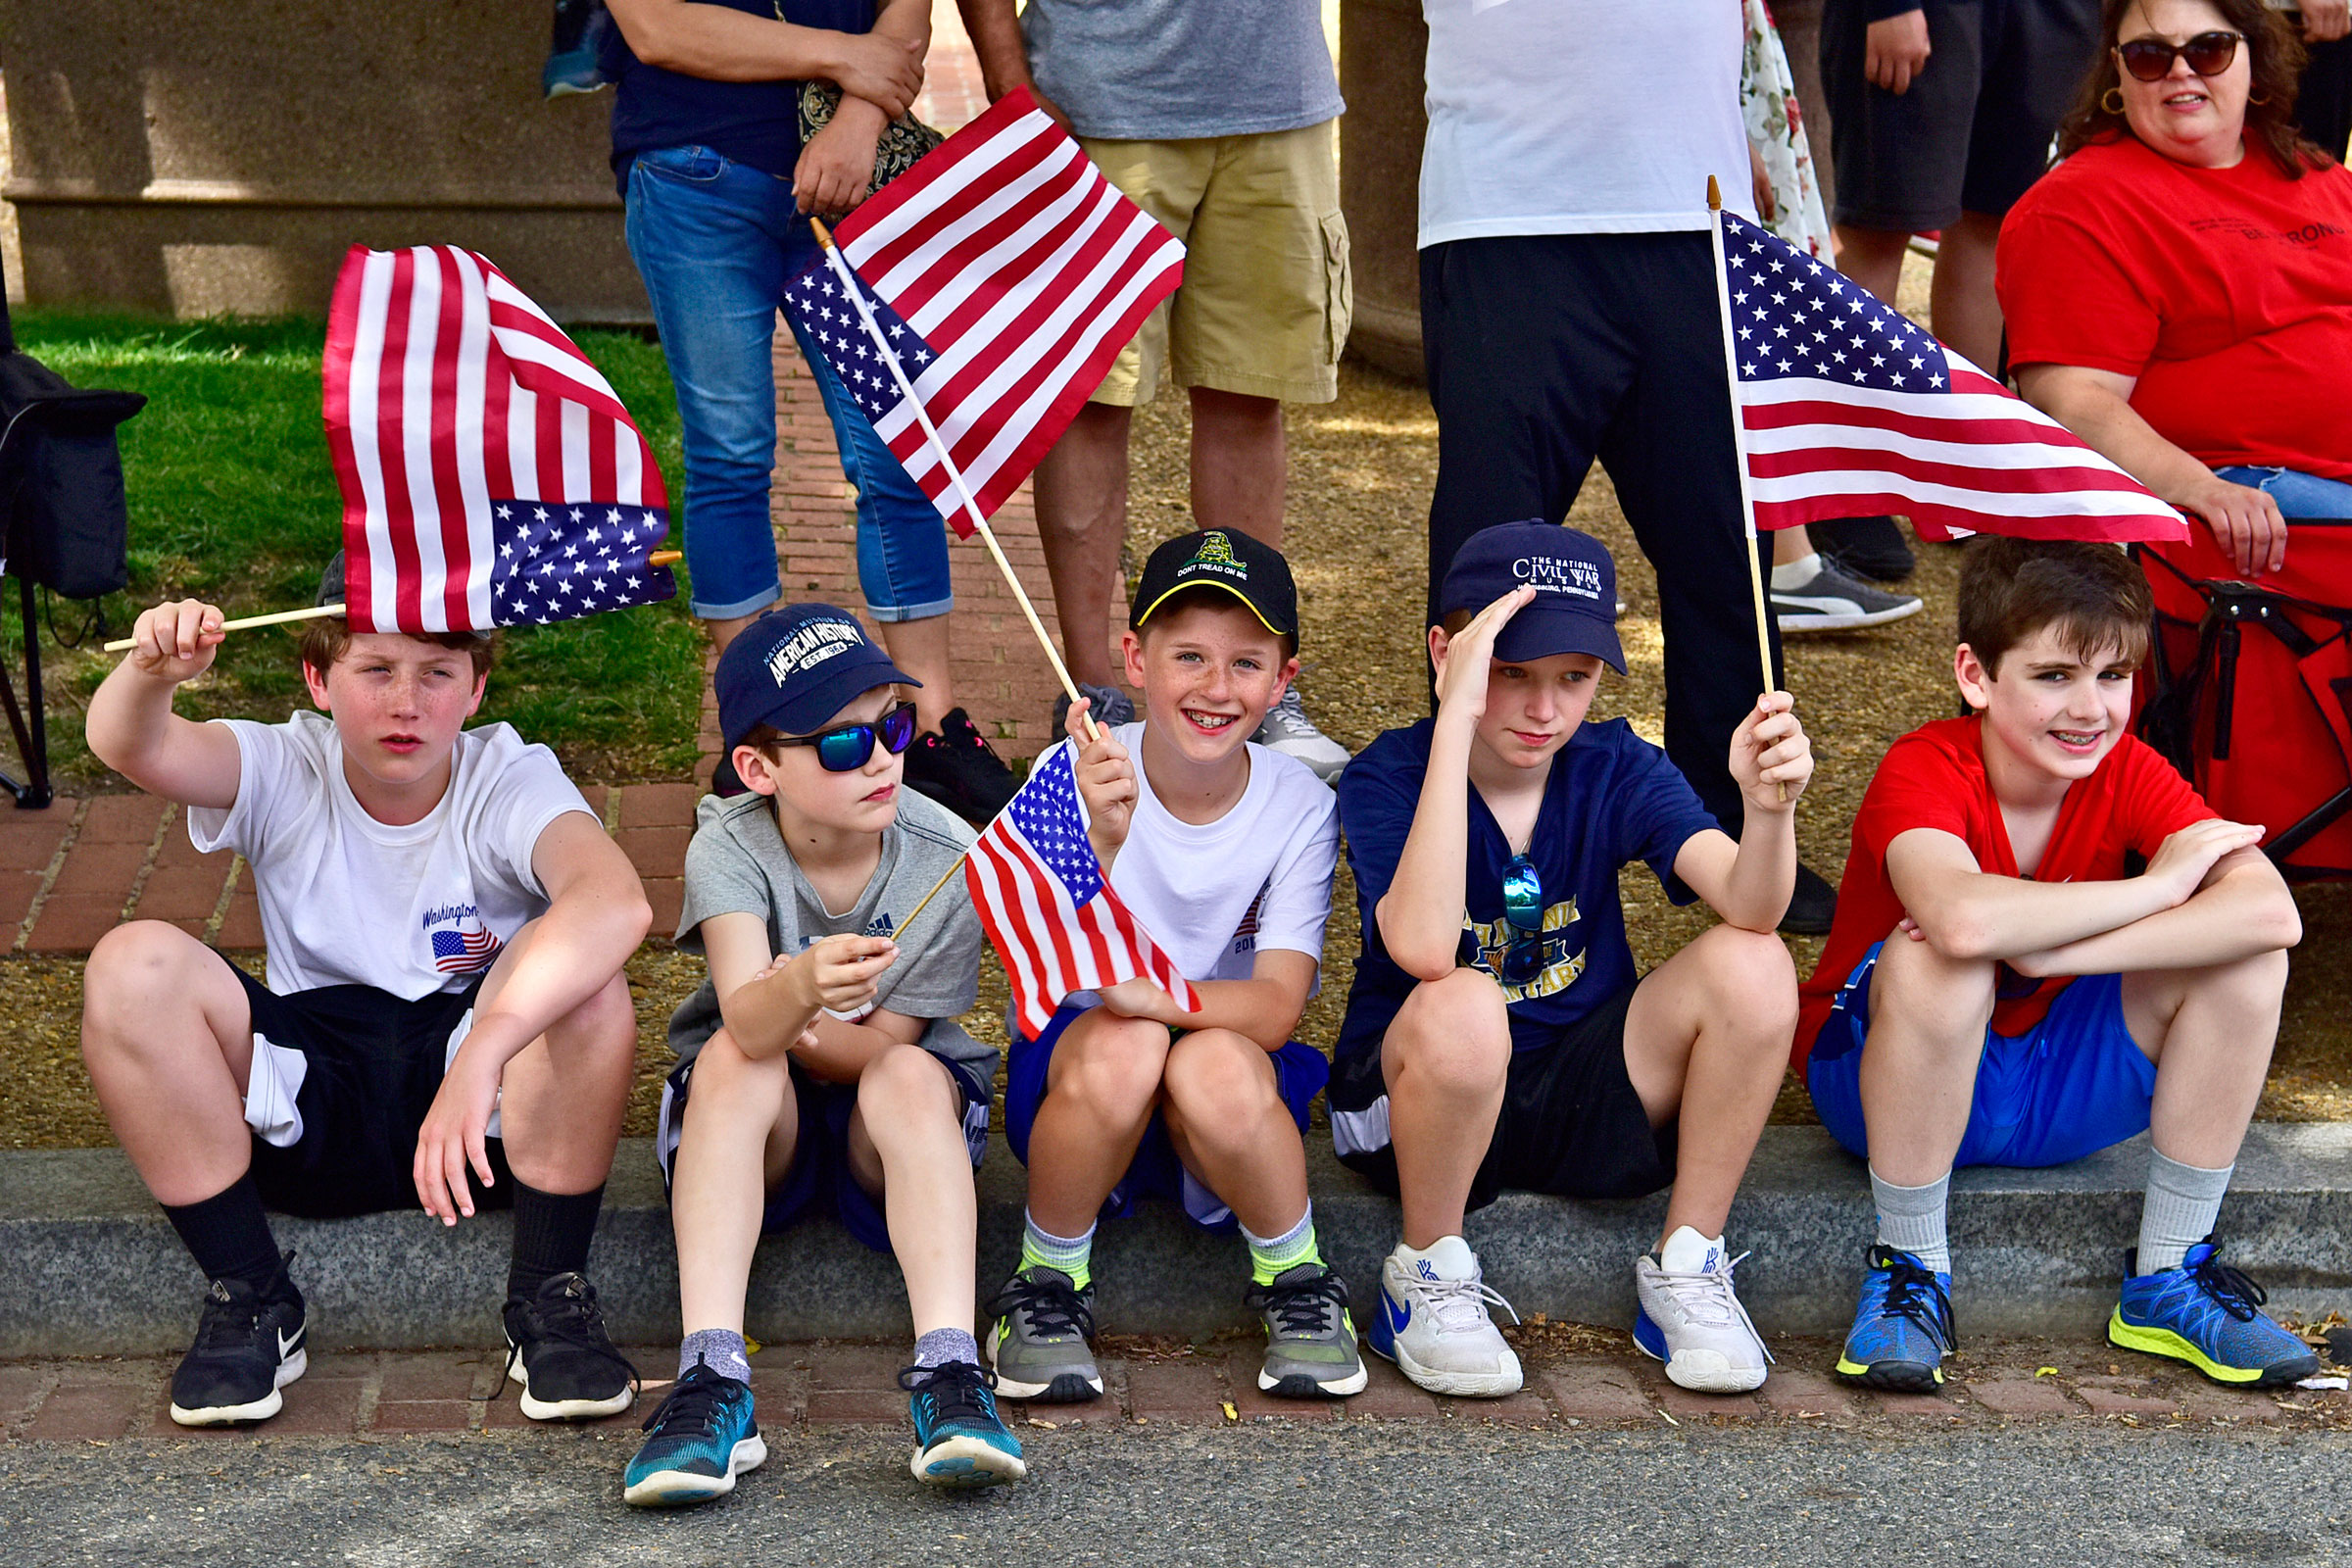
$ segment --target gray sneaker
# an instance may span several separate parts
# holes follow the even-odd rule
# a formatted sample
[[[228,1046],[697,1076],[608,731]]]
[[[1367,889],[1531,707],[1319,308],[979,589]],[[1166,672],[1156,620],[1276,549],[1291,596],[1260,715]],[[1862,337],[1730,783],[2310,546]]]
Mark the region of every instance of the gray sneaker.
[[[1299,691],[1292,685],[1268,714],[1251,739],[1258,744],[1301,761],[1327,784],[1335,780],[1352,759],[1345,748],[1322,733],[1305,714]]]
[[[1359,1355],[1345,1281],[1324,1263],[1308,1261],[1282,1272],[1271,1285],[1251,1285],[1244,1300],[1262,1314],[1269,1340],[1257,1383],[1260,1390],[1285,1397],[1338,1397],[1362,1392],[1368,1375]]]
[[[1132,722],[1136,716],[1134,702],[1127,693],[1115,688],[1079,683],[1078,690],[1091,704],[1090,710],[1099,726],[1111,727]],[[1058,737],[1065,732],[1066,716],[1072,701],[1065,694],[1055,697],[1053,711],[1054,734]]]
[[[1888,593],[1845,575],[1821,556],[1818,570],[1808,582],[1789,589],[1770,588],[1771,607],[1783,635],[1871,627],[1906,618],[1925,608],[1920,597]]]
[[[1015,1273],[985,1310],[992,1321],[988,1351],[997,1376],[996,1394],[999,1397],[1054,1403],[1089,1401],[1103,1395],[1103,1382],[1087,1342],[1093,1331],[1093,1288],[1075,1289],[1068,1274],[1041,1265]]]

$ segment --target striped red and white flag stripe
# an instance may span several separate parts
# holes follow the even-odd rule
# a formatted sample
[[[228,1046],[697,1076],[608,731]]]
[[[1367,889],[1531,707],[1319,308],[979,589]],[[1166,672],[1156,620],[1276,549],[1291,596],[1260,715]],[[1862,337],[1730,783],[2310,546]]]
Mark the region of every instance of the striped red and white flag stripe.
[[[1107,181],[1023,88],[1005,96],[854,212],[835,232],[842,256],[866,287],[909,380],[985,517],[994,514],[1035,467],[1157,304],[1181,283],[1184,246]],[[854,317],[825,321],[822,266],[786,296],[892,450],[952,524],[968,536],[970,522],[913,410],[885,372],[864,383],[870,342]]]
[[[324,366],[324,413],[329,444],[344,501],[348,618],[356,629],[424,632],[505,625],[494,581],[499,549],[514,541],[497,509],[522,503],[666,512],[666,493],[653,453],[608,381],[544,311],[483,256],[450,245],[378,252],[355,245],[348,254],[333,294]]]

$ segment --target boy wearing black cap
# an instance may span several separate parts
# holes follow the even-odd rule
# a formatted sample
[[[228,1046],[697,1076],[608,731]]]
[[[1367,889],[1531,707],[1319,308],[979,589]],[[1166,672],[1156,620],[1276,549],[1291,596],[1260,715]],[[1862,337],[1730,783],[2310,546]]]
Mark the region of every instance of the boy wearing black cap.
[[[915,733],[913,707],[894,688],[915,685],[843,610],[804,603],[765,613],[728,645],[713,676],[722,733],[747,793],[704,800],[686,858],[678,946],[707,955],[710,977],[672,1016],[669,1041],[681,1059],[664,1088],[657,1144],[669,1184],[685,1330],[677,1381],[624,1477],[629,1503],[668,1507],[712,1499],[766,1457],[755,1419],[743,1316],[756,1243],[821,1198],[859,1241],[900,1259],[916,1337],[913,1365],[902,1374],[916,1433],[911,1472],[925,1483],[964,1487],[1017,1480],[1026,1474],[1019,1445],[996,1412],[972,1332],[976,1208],[972,1172],[983,1152],[996,1055],[956,1021],[975,1002],[981,927],[955,865],[974,835],[953,812],[903,785],[904,756]],[[940,889],[901,946],[900,930],[934,886]]]
[[[1779,1087],[1797,1004],[1793,968],[1774,930],[1791,893],[1795,863],[1792,808],[1812,770],[1809,745],[1783,692],[1763,695],[1728,742],[1747,819],[1737,842],[1721,831],[1677,768],[1623,719],[1586,722],[1602,664],[1625,669],[1614,622],[1614,564],[1599,542],[1572,529],[1533,520],[1484,529],[1463,547],[1445,577],[1428,645],[1437,670],[1437,715],[1380,737],[1344,773],[1338,795],[1362,912],[1363,950],[1336,1052],[1329,1104],[1340,1157],[1402,1199],[1403,1241],[1388,1258],[1369,1343],[1424,1388],[1450,1396],[1502,1396],[1521,1387],[1520,1365],[1486,1310],[1501,1302],[1462,1236],[1464,1214],[1508,1187],[1584,1198],[1630,1198],[1673,1185],[1659,1249],[1637,1261],[1637,1343],[1682,1387],[1731,1393],[1760,1386],[1769,1357],[1734,1292],[1722,1223]],[[1618,871],[1644,859],[1678,903],[1701,896],[1724,920],[1646,976],[1637,976],[1619,909]]]
[[[1321,1260],[1307,1194],[1301,1130],[1328,1069],[1321,1054],[1290,1038],[1316,984],[1338,843],[1335,799],[1303,762],[1249,741],[1298,669],[1296,591],[1282,556],[1245,534],[1210,529],[1170,540],[1152,554],[1137,585],[1123,656],[1128,681],[1142,691],[1146,719],[1086,736],[1083,700],[1068,718],[1078,788],[1104,878],[1199,995],[1196,1013],[1145,979],[1068,998],[1037,1040],[1011,1040],[1005,1102],[1008,1140],[1030,1173],[1029,1210],[1018,1270],[990,1307],[992,1358],[1004,1395],[1053,1401],[1097,1398],[1103,1387],[1087,1341],[1093,1330],[1091,1251],[1098,1214],[1124,1214],[1140,1194],[1172,1198],[1201,1226],[1240,1225],[1251,1258],[1250,1303],[1262,1311],[1269,1340],[1257,1386],[1282,1396],[1345,1396],[1366,1385],[1343,1280]]]

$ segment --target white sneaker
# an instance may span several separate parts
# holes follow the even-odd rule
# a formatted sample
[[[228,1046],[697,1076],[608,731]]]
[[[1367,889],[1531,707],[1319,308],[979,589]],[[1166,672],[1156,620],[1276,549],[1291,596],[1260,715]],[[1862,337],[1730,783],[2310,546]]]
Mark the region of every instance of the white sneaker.
[[[1367,1336],[1370,1349],[1393,1362],[1415,1384],[1438,1395],[1499,1398],[1517,1392],[1524,1384],[1519,1360],[1491,1319],[1487,1303],[1498,1304],[1518,1322],[1516,1312],[1500,1295],[1485,1285],[1478,1259],[1462,1238],[1448,1235],[1423,1253],[1411,1255],[1401,1244],[1383,1263],[1381,1298]]]
[[[1721,1238],[1706,1239],[1687,1225],[1674,1231],[1656,1255],[1636,1260],[1636,1284],[1640,1306],[1634,1335],[1639,1349],[1664,1362],[1668,1378],[1680,1387],[1699,1392],[1744,1393],[1762,1386],[1772,1359],[1733,1288],[1733,1268],[1748,1254],[1727,1258]]]
[[[1300,760],[1326,784],[1335,781],[1352,758],[1345,748],[1322,733],[1305,714],[1298,688],[1292,685],[1267,715],[1251,739],[1271,750]]]

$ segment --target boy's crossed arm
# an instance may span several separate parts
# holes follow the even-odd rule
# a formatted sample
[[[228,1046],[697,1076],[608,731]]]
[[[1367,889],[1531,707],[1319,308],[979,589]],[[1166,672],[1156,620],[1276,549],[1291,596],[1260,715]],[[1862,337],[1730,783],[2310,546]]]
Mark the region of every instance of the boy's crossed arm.
[[[240,750],[235,737],[226,727],[186,719],[172,710],[175,688],[208,670],[223,638],[223,615],[218,607],[191,600],[162,604],[142,612],[133,627],[133,647],[93,696],[85,724],[86,741],[93,755],[146,792],[187,806],[226,809],[235,806],[240,780]]]

